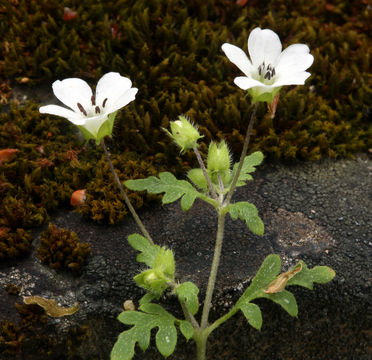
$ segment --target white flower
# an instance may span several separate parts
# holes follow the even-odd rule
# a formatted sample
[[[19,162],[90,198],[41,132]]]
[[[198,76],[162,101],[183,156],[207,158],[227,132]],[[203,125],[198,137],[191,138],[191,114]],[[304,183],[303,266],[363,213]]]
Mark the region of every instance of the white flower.
[[[99,142],[105,135],[111,135],[115,115],[118,110],[134,100],[138,89],[131,87],[132,83],[130,79],[122,76],[119,73],[111,72],[104,75],[97,83],[95,95],[92,92],[91,88],[85,81],[78,78],[71,78],[55,81],[52,86],[55,96],[70,109],[56,105],[49,105],[40,107],[40,113],[45,113],[64,117],[81,129],[86,139],[92,138]]]
[[[252,96],[254,101],[265,101],[270,102],[283,85],[303,85],[305,81],[311,74],[305,71],[313,62],[314,58],[309,52],[308,46],[304,44],[292,44],[283,51],[281,42],[277,34],[271,30],[256,28],[250,33],[248,40],[248,51],[250,56],[250,60],[244,51],[238,47],[231,44],[226,43],[222,45],[222,49],[231,62],[235,64],[245,75],[234,78],[235,84],[244,90],[248,90]]]

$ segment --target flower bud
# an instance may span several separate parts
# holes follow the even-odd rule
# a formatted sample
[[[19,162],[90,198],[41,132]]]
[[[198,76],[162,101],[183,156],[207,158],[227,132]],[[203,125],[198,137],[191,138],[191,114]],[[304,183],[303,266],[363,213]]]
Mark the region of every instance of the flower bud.
[[[178,120],[170,122],[171,132],[165,130],[167,133],[176,143],[181,149],[181,152],[185,152],[187,149],[191,149],[197,146],[197,141],[202,137],[199,133],[196,127],[192,125],[192,124],[188,118],[180,114]]]
[[[198,168],[200,169],[192,169],[188,172],[187,177],[199,188],[203,190],[206,190],[208,187],[207,181],[203,173],[202,169]]]
[[[209,172],[214,173],[223,173],[230,170],[230,165],[231,161],[229,151],[226,143],[223,141],[218,144],[211,142],[208,151],[207,164],[207,168]]]

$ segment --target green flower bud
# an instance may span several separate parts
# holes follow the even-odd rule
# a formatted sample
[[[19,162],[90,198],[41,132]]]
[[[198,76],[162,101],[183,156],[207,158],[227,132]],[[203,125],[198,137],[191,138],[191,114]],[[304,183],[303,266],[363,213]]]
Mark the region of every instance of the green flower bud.
[[[205,177],[203,173],[202,169],[198,168],[196,169],[192,169],[188,172],[187,177],[199,188],[203,190],[206,190],[208,187],[208,185]]]
[[[217,145],[217,144],[211,141],[208,151],[207,164],[207,168],[209,172],[214,173],[223,173],[230,170],[230,166],[231,162],[229,151],[226,143],[223,141]]]
[[[181,149],[181,152],[184,153],[187,149],[191,149],[197,146],[197,141],[203,137],[199,133],[196,127],[192,125],[192,124],[188,118],[180,114],[179,119],[170,123],[171,132],[165,129],[164,129],[167,133],[176,143]]]
[[[167,280],[162,271],[158,269],[148,269],[135,276],[134,279],[138,285],[150,291],[155,293],[160,294],[167,288]]]

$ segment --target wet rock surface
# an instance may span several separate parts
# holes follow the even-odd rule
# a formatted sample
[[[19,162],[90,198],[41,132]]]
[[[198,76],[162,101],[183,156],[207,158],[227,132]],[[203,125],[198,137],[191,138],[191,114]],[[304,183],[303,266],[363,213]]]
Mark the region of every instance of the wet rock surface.
[[[214,300],[212,319],[227,311],[244,290],[267,255],[276,252],[282,257],[284,271],[302,259],[311,267],[318,265],[328,265],[336,271],[336,278],[329,284],[315,287],[314,291],[296,287],[290,288],[296,296],[299,308],[299,318],[292,318],[278,306],[263,299],[256,302],[262,309],[264,319],[261,333],[250,327],[242,316],[236,316],[212,333],[208,347],[208,359],[355,359],[366,360],[372,358],[372,236],[371,217],[372,161],[364,154],[354,159],[292,165],[268,164],[261,166],[247,186],[237,190],[233,200],[239,201],[246,200],[255,204],[265,224],[265,235],[261,237],[251,234],[243,222],[227,220],[223,251]],[[116,319],[126,299],[132,299],[135,304],[143,294],[131,278],[142,268],[135,260],[136,254],[127,244],[127,235],[138,231],[130,217],[117,226],[102,226],[85,220],[69,209],[61,209],[50,219],[55,225],[75,231],[82,242],[89,242],[92,254],[78,277],[67,272],[51,270],[40,262],[36,253],[42,228],[35,232],[32,255],[17,262],[0,264],[0,320],[20,321],[20,316],[13,303],[22,303],[22,296],[35,295],[56,299],[60,306],[71,306],[77,301],[81,306],[73,316],[55,319],[49,318],[36,329],[50,340],[48,344],[31,338],[24,341],[21,349],[13,356],[0,355],[0,359],[81,359],[108,359],[111,348],[123,326]],[[197,202],[189,212],[183,214],[178,203],[141,212],[142,219],[156,243],[170,247],[175,253],[178,279],[193,281],[199,286],[203,295],[213,254],[216,226],[214,210],[202,202]],[[188,344],[180,337],[177,349],[172,359],[195,359],[192,341]],[[136,359],[162,359],[153,346],[145,353],[138,349]],[[21,289],[18,295],[7,294],[5,288],[10,282]],[[180,309],[174,299],[166,298],[164,304],[177,313]],[[47,351],[35,351],[35,343],[40,347],[49,347]]]

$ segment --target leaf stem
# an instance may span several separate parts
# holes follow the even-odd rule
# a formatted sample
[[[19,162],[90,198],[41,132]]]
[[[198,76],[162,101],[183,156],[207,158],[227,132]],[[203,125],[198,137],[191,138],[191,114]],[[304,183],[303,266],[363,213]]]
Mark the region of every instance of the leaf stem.
[[[247,152],[251,134],[252,133],[253,125],[255,120],[257,108],[259,103],[257,102],[258,103],[254,104],[253,110],[251,115],[249,124],[247,130],[243,147],[239,162],[238,168],[235,174],[228,193],[225,200],[225,204],[227,205],[229,204],[235,189],[237,181],[238,181],[239,177]]]
[[[121,194],[122,195],[127,206],[138,226],[143,234],[148,240],[153,246],[155,244],[154,243],[151,237],[137,214],[130,201],[126,193],[123,188],[119,178],[113,166],[110,156],[108,152],[103,138],[100,143],[103,149],[111,171],[114,177],[115,182],[119,189]]]
[[[196,146],[193,149],[194,151],[200,166],[202,170],[204,176],[207,181],[207,183],[213,198],[218,201],[218,197],[210,178],[205,167],[204,163],[198,150]]]

